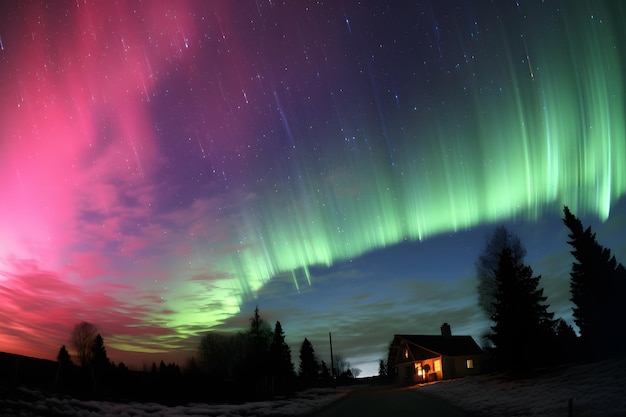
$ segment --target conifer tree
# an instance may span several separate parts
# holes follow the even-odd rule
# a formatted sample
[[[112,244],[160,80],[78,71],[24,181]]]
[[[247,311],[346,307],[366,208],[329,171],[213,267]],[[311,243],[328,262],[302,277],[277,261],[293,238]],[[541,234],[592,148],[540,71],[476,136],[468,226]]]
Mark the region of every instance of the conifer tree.
[[[568,324],[561,318],[554,321],[553,329],[554,337],[546,343],[547,353],[551,355],[555,364],[562,364],[571,363],[580,360],[580,341],[571,325]]]
[[[492,333],[489,337],[496,347],[496,355],[500,368],[514,370],[527,369],[539,364],[542,358],[543,340],[553,338],[553,313],[548,313],[548,305],[544,304],[547,298],[543,294],[543,289],[538,288],[541,276],[533,277],[533,272],[531,267],[519,262],[509,248],[504,248],[500,253],[498,265],[494,275],[496,287],[494,307]]]
[[[58,362],[61,366],[65,366],[72,365],[72,361],[69,353],[67,350],[65,345],[62,345],[57,356],[57,360]]]
[[[479,306],[483,311],[487,318],[491,318],[495,312],[494,308],[495,296],[497,290],[496,285],[495,271],[498,267],[500,254],[506,247],[510,252],[515,262],[522,262],[526,254],[526,250],[522,245],[519,237],[511,233],[503,226],[498,226],[487,241],[483,250],[476,264],[476,270],[478,281],[478,300]]]
[[[269,350],[270,372],[279,386],[279,388],[284,388],[289,381],[295,376],[294,367],[291,357],[291,352],[290,348],[285,341],[285,334],[279,321],[276,321],[273,340]]]
[[[565,205],[563,222],[570,231],[568,244],[574,248],[571,252],[576,261],[572,265],[570,286],[571,300],[574,304],[573,312],[574,320],[580,331],[582,342],[587,354],[591,357],[596,358],[626,353],[626,328],[623,324],[626,317],[626,310],[622,307],[624,292],[626,288],[626,271],[621,263],[617,262],[611,251],[598,243],[596,239],[596,234],[592,232],[591,227],[584,229],[580,220],[570,212],[569,208]]]
[[[240,386],[242,390],[248,391],[249,395],[265,395],[270,394],[272,390],[271,383],[271,370],[269,358],[269,349],[273,339],[272,327],[260,316],[258,306],[256,306],[253,316],[251,317],[249,326],[245,331],[238,333],[235,337],[231,338],[231,345],[229,371]]]
[[[313,346],[309,340],[305,338],[301,346],[299,354],[300,363],[299,366],[299,377],[307,383],[310,383],[317,380],[319,371],[319,364],[316,356],[314,350]]]
[[[99,334],[97,334],[93,341],[91,357],[92,359],[91,363],[94,368],[99,371],[103,371],[110,367],[111,363],[108,357],[102,336]]]
[[[260,315],[258,306],[256,306],[253,316],[250,319],[250,326],[248,330],[248,335],[254,351],[258,354],[267,352],[272,341],[273,333],[270,326]]]
[[[60,349],[57,358],[57,370],[55,378],[55,387],[62,383],[73,364],[72,363],[70,355],[64,344]]]
[[[379,361],[378,376],[382,378],[388,377],[387,376],[387,364],[384,359],[380,359]]]

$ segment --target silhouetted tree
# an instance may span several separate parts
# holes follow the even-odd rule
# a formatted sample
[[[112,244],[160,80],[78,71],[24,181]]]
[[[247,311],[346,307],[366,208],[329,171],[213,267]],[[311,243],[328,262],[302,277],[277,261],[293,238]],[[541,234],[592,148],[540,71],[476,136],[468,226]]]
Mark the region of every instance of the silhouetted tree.
[[[241,355],[242,346],[236,348],[232,335],[227,335],[211,332],[203,336],[200,342],[199,351],[199,356],[202,368],[208,372],[208,374],[214,378],[224,378],[228,376],[232,376],[233,368],[233,364]]]
[[[498,265],[494,274],[496,286],[492,332],[489,337],[495,346],[495,351],[499,366],[505,369],[517,370],[526,369],[538,365],[542,358],[543,340],[553,337],[553,313],[548,312],[549,306],[545,304],[546,298],[543,294],[543,289],[538,288],[541,276],[533,277],[532,267],[525,265],[511,252],[510,248],[504,248],[500,253]]]
[[[128,372],[128,368],[125,364],[124,362],[120,362],[117,366],[117,370],[120,374],[124,374],[124,373]]]
[[[65,366],[68,365],[72,365],[72,363],[70,355],[67,350],[65,345],[62,345],[57,356],[57,360],[59,364],[61,364]]]
[[[587,354],[591,357],[596,358],[626,353],[626,328],[623,324],[626,318],[626,311],[623,307],[624,292],[626,288],[626,271],[622,264],[617,262],[610,249],[605,248],[596,241],[596,234],[592,232],[591,227],[584,229],[580,220],[570,212],[569,208],[565,205],[563,222],[570,231],[568,243],[573,247],[572,254],[576,260],[572,265],[570,286],[571,300],[574,304],[573,312],[574,320],[580,331],[582,342]]]
[[[253,375],[262,376],[268,374],[268,358],[269,348],[273,339],[273,333],[269,324],[260,316],[258,306],[256,306],[253,316],[250,319],[250,325],[248,329],[244,334],[247,337],[249,349],[245,359],[246,374],[252,372]]]
[[[156,375],[158,373],[158,369],[156,364],[154,361],[151,366],[150,373],[154,375]]]
[[[83,321],[75,326],[71,335],[71,341],[73,346],[76,351],[80,365],[84,368],[91,363],[92,355],[92,351],[93,343],[97,333],[97,329],[93,324]]]
[[[515,263],[522,262],[526,254],[526,250],[522,245],[519,237],[511,233],[503,226],[498,226],[486,243],[484,248],[476,264],[476,269],[478,281],[478,300],[479,306],[490,320],[495,312],[494,306],[495,298],[495,294],[497,290],[495,272],[498,267],[500,255],[505,248],[509,249]]]
[[[267,352],[273,339],[273,333],[271,327],[260,315],[258,306],[256,306],[254,313],[250,320],[250,326],[247,333],[252,343],[253,350],[257,352]]]
[[[562,364],[574,362],[580,359],[580,342],[573,328],[561,318],[555,320],[553,326],[553,338],[546,343],[546,348],[553,358],[553,362]]]
[[[66,375],[69,371],[73,365],[71,359],[70,355],[67,350],[64,344],[60,349],[57,358],[57,370],[55,378],[55,385],[57,386],[63,383],[66,378]]]
[[[98,393],[102,384],[107,382],[109,375],[109,373],[112,369],[112,364],[108,357],[102,336],[98,333],[93,340],[91,351],[91,360],[89,364],[94,393]]]
[[[247,388],[252,390],[255,396],[267,396],[271,391],[269,378],[270,374],[269,359],[269,348],[273,339],[273,333],[270,325],[260,316],[258,306],[256,306],[253,316],[250,319],[250,326],[243,334],[246,345],[244,360],[239,364],[237,372],[240,380],[247,379],[253,384]]]
[[[318,360],[315,354],[313,346],[309,340],[305,338],[301,345],[299,355],[300,361],[298,375],[306,384],[312,383],[318,379],[319,365]]]
[[[195,358],[196,357],[190,356],[192,357],[188,358],[185,364],[183,369],[183,373],[186,375],[198,375],[200,371],[200,368]]]
[[[157,372],[160,378],[164,380],[171,380],[181,375],[180,367],[175,363],[170,363],[166,364],[162,359],[158,365]],[[156,368],[156,363],[155,366]]]
[[[253,395],[253,391],[267,390],[267,381],[270,376],[269,359],[269,350],[272,343],[274,334],[270,326],[261,316],[257,305],[248,328],[234,335],[226,335],[211,332],[202,337],[198,350],[199,364],[209,375],[214,380],[221,380],[227,378],[235,382],[238,386],[242,395]]]
[[[112,365],[108,357],[102,336],[99,334],[97,334],[93,342],[92,346],[91,359],[92,357],[91,363],[95,370],[102,372],[108,369]]]
[[[380,359],[379,361],[378,376],[382,378],[386,378],[387,376],[387,364],[385,360],[384,359]]]
[[[283,391],[289,387],[289,382],[292,381],[295,376],[294,367],[291,357],[291,352],[290,348],[285,341],[285,336],[281,324],[277,320],[273,334],[273,340],[269,350],[269,361],[270,373],[274,379],[276,390]]]
[[[334,370],[334,374],[337,379],[352,379],[354,376],[351,371],[351,366],[350,362],[346,360],[343,356],[339,354],[335,354],[333,357]]]
[[[386,359],[386,365],[387,377],[389,381],[392,381],[396,379],[396,367],[392,365],[389,365],[395,363],[394,355],[395,349],[393,342],[389,345]]]

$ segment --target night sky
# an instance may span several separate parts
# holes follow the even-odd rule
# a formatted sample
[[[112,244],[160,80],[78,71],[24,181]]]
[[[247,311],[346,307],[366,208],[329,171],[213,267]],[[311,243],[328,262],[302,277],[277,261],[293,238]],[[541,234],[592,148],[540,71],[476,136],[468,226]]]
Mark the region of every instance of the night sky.
[[[477,307],[475,262],[495,225],[503,224],[520,237],[528,250],[527,263],[541,276],[551,310],[571,323],[568,232],[561,220],[564,203],[597,232],[599,242],[611,248],[620,261],[626,261],[626,163],[626,90],[626,6],[621,1],[285,1],[8,1],[0,7],[0,350],[53,359],[76,323],[85,320],[98,325],[111,359],[136,366],[161,360],[181,362],[194,354],[200,336],[207,331],[231,332],[245,328],[256,304],[267,321],[281,320],[297,367],[300,342],[308,336],[320,358],[329,363],[328,332],[332,332],[334,349],[367,375],[375,374],[394,333],[438,334],[441,323],[450,322],[453,334],[470,334],[479,341],[490,325]]]

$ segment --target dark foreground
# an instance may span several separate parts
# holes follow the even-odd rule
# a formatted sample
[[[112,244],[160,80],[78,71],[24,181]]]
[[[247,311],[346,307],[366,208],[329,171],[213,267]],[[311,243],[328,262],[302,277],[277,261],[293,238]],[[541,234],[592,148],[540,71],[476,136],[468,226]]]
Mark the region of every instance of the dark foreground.
[[[426,417],[470,417],[469,415],[445,401],[433,396],[420,392],[419,388],[408,389],[404,388],[369,388],[356,390],[343,399],[314,415],[314,417],[341,417],[352,416],[367,417],[390,416],[407,416],[418,415]]]

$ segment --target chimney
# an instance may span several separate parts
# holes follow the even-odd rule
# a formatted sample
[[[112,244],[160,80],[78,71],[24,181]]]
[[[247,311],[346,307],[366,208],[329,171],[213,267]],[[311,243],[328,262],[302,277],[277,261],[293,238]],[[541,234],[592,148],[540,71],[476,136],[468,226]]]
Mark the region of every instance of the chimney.
[[[449,324],[447,323],[443,323],[441,327],[441,335],[444,337],[451,337],[451,328]]]

